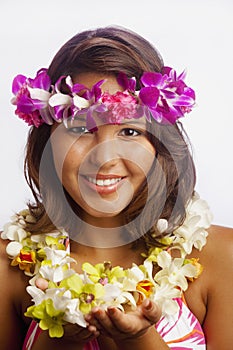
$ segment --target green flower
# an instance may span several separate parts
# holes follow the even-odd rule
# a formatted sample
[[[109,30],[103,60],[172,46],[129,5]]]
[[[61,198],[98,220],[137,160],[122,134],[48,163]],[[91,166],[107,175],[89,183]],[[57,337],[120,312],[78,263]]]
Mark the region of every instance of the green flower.
[[[81,278],[78,274],[74,274],[69,277],[61,281],[59,285],[59,288],[65,288],[71,292],[73,298],[77,298],[83,292],[84,284]]]
[[[53,338],[54,337],[55,337],[59,338],[63,336],[64,332],[63,326],[65,323],[63,320],[64,312],[56,309],[54,307],[52,299],[45,299],[47,300],[43,300],[41,304],[35,306],[35,305],[28,308],[26,314],[25,312],[25,316],[31,317],[39,321],[39,327],[43,330],[48,330],[49,332],[49,336]]]
[[[91,310],[93,307],[97,306],[100,302],[100,300],[97,300],[103,297],[105,293],[104,286],[99,283],[93,284],[87,283],[89,284],[84,285],[82,293],[79,295],[80,303],[80,307],[79,305],[80,311],[84,314],[88,314]]]
[[[125,272],[122,267],[116,266],[117,267],[112,267],[110,262],[100,263],[93,266],[93,265],[87,262],[82,265],[82,269],[87,273],[90,280],[96,283],[98,282],[103,285],[109,283],[113,284],[118,281],[125,276]]]

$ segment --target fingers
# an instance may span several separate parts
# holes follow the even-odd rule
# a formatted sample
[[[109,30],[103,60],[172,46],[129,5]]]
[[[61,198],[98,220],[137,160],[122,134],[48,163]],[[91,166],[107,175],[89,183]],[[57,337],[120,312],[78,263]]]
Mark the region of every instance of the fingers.
[[[106,311],[102,309],[97,308],[93,309],[91,313],[85,317],[86,321],[91,325],[95,327],[101,334],[106,335],[111,337],[124,338],[130,336],[139,335],[147,331],[150,327],[158,322],[161,317],[161,311],[159,307],[149,299],[145,299],[141,305],[135,310],[130,311],[125,313],[121,311],[115,307],[109,307]]]
[[[95,326],[98,331],[105,335],[110,336],[111,332],[113,332],[114,328],[113,324],[112,324],[111,320],[106,312],[106,311],[103,310],[98,308],[94,308],[91,313],[85,316],[86,321],[90,323],[90,325],[91,325]]]
[[[48,287],[48,281],[46,279],[39,277],[37,280],[36,278],[35,285],[43,291],[47,289]]]
[[[145,299],[141,305],[141,309],[144,317],[152,324],[155,324],[160,320],[161,316],[161,309],[153,302],[149,299]]]
[[[75,324],[66,324],[64,328],[65,332],[64,336],[67,338],[73,339],[77,339],[78,341],[89,342],[100,334],[96,327],[91,325],[87,326],[87,328],[84,328]]]

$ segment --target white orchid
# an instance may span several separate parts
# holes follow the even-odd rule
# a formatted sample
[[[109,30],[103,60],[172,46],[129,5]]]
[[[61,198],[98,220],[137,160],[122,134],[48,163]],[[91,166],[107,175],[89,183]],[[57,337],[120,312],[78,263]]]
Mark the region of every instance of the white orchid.
[[[168,283],[164,280],[162,280],[161,284],[157,284],[155,293],[152,295],[151,299],[157,304],[161,307],[162,315],[166,314],[171,315],[177,312],[178,310],[178,305],[176,301],[173,299],[181,297],[181,290]]]
[[[71,258],[69,255],[68,251],[55,249],[49,247],[45,247],[44,250],[46,257],[47,260],[50,261],[51,265],[61,265],[68,264],[72,262],[76,262],[76,260]]]
[[[189,263],[185,264],[184,262],[184,258],[176,258],[172,259],[171,255],[168,252],[164,251],[158,255],[157,264],[163,269],[157,273],[155,277],[156,282],[160,283],[165,281],[173,286],[179,287],[184,291],[187,289],[188,285],[186,277],[193,278],[197,276],[197,272],[196,268],[193,264]]]
[[[183,258],[186,254],[190,254],[194,246],[200,251],[206,243],[206,239],[209,233],[205,230],[210,226],[212,219],[212,215],[209,209],[207,202],[201,199],[196,192],[195,194],[188,204],[186,211],[186,217],[184,223],[173,232],[174,240],[174,246],[180,248]]]
[[[212,217],[207,204],[196,194],[187,206],[185,222],[171,234],[160,239],[165,247],[151,247],[149,255],[140,266],[133,264],[131,268],[124,269],[120,266],[112,267],[110,262],[101,263],[94,265],[86,262],[82,266],[82,274],[79,274],[69,267],[71,263],[77,263],[70,256],[69,250],[66,246],[68,235],[63,229],[49,233],[33,235],[26,230],[27,222],[34,222],[28,210],[23,211],[14,217],[12,222],[5,225],[1,238],[11,240],[6,249],[8,255],[13,259],[11,264],[18,264],[25,274],[35,276],[28,282],[32,285],[27,286],[27,292],[31,295],[34,305],[29,307],[26,313],[27,317],[38,318],[41,329],[48,329],[51,337],[61,337],[64,332],[63,326],[68,322],[86,327],[86,322],[83,315],[90,312],[93,307],[98,306],[106,310],[108,306],[116,306],[124,312],[125,305],[129,305],[132,309],[137,307],[145,298],[149,298],[160,306],[163,314],[172,315],[176,313],[178,309],[176,298],[180,298],[182,294],[188,287],[188,281],[198,277],[201,272],[202,268],[197,259],[185,259],[186,255],[190,253],[194,247],[200,250],[206,244],[207,231]],[[48,281],[49,288],[43,291],[35,286],[35,282],[38,277],[42,277]],[[157,224],[157,228],[160,233],[165,233],[169,225],[166,219],[160,219]],[[180,249],[180,257],[172,258],[173,249]],[[161,270],[154,274],[153,268],[156,263]],[[72,88],[71,83],[67,77],[66,84]],[[77,100],[77,106],[84,101]]]
[[[79,310],[79,306],[80,302],[78,298],[74,298],[76,299],[70,299],[68,303],[67,301],[64,317],[63,315],[63,319],[67,322],[74,324],[78,324],[80,326],[85,328],[87,326],[87,322],[85,321],[83,313]]]
[[[57,283],[61,281],[66,278],[70,277],[71,275],[75,273],[75,271],[71,269],[64,269],[63,265],[59,265],[55,267],[54,266],[46,265],[42,265],[40,268],[39,273],[43,278],[49,281],[51,281],[55,283]]]

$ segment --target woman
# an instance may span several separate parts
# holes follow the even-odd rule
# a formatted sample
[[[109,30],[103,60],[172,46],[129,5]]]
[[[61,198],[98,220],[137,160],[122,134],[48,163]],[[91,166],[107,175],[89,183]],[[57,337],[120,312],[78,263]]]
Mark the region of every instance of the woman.
[[[230,349],[232,342],[230,330],[233,321],[232,304],[232,230],[210,225],[210,215],[207,205],[195,194],[195,170],[186,136],[178,119],[191,110],[195,100],[195,92],[184,83],[184,74],[176,75],[175,71],[164,66],[161,56],[145,39],[124,29],[112,27],[83,32],[72,38],[58,51],[48,70],[40,70],[34,80],[19,76],[14,80],[13,91],[16,96],[13,102],[17,107],[16,114],[32,126],[28,139],[25,166],[26,177],[36,202],[29,205],[29,212],[20,213],[4,230],[2,237],[12,240],[6,248],[13,265],[17,265],[29,275],[35,276],[26,292],[29,278],[15,268],[10,267],[3,247],[1,270],[3,296],[1,342],[6,349],[48,349],[54,345],[57,350],[65,346],[69,349],[165,349],[169,348],[192,349]]]

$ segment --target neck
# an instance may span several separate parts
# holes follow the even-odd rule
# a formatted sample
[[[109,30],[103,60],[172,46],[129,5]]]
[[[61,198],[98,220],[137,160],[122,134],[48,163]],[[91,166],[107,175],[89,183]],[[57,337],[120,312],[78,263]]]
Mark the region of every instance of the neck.
[[[81,263],[85,261],[89,261],[90,263],[95,264],[105,261],[110,261],[113,266],[120,265],[124,267],[131,267],[132,263],[142,264],[143,260],[141,253],[146,251],[144,242],[138,242],[138,244],[133,244],[131,243],[115,247],[109,248],[102,248],[84,245],[71,240],[71,254],[76,257],[76,260]]]
[[[82,245],[97,248],[111,248],[115,247],[124,246],[133,241],[135,241],[135,237],[132,236],[127,229],[127,224],[126,226],[112,227],[99,227],[95,225],[91,225],[90,223],[86,223],[82,222],[82,226],[79,227],[78,234],[76,230],[71,232],[70,237],[72,240],[77,242]]]

